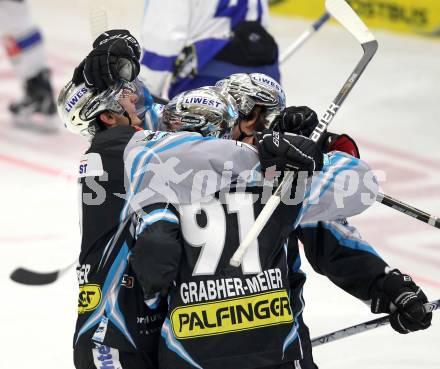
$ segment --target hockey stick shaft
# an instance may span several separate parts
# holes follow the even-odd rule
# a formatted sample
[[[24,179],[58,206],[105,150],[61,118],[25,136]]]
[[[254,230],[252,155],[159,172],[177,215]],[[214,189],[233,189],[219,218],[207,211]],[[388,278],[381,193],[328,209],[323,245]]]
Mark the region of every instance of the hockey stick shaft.
[[[287,49],[282,52],[279,58],[279,64],[282,64],[302,46],[305,42],[325,24],[330,18],[330,14],[326,11],[321,17],[314,22],[310,28],[306,30],[300,35],[298,39],[293,42]]]
[[[388,325],[390,321],[390,315],[386,316],[348,327],[334,332],[317,337],[311,340],[312,344],[312,347],[314,347],[354,335],[370,330],[378,328],[385,325]],[[427,313],[431,312],[440,308],[440,299],[425,304],[424,306]]]
[[[93,41],[102,33],[108,30],[108,12],[104,0],[89,0],[89,19],[90,33]],[[165,98],[153,95],[152,95],[154,102],[159,104],[166,105],[169,101]]]
[[[374,37],[365,25],[349,5],[343,0],[326,0],[326,7],[329,13],[343,25],[357,40],[361,45],[364,52],[362,57],[353,71],[321,119],[310,137],[314,142],[318,142],[321,136],[325,131],[331,122],[348,95],[362,74],[377,50],[378,44]],[[254,224],[249,232],[243,240],[231,259],[230,264],[237,267],[241,264],[242,257],[248,248],[258,236],[281,201],[283,190],[289,183],[293,183],[295,172],[288,172],[281,183],[270,198],[258,216]]]
[[[379,193],[376,199],[376,201],[381,203],[396,210],[412,217],[419,220],[432,226],[440,229],[440,219],[437,217],[414,207],[404,203],[390,196],[380,193]]]
[[[90,34],[93,41],[102,33],[108,29],[108,23],[107,10],[105,0],[89,0],[89,20]]]

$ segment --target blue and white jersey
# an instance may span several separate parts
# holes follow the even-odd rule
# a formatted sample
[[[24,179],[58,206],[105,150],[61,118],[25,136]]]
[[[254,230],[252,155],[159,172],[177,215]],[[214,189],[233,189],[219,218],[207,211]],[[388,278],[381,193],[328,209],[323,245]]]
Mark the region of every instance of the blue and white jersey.
[[[204,137],[197,133],[183,132],[164,132],[142,131],[136,133],[127,145],[124,155],[125,169],[128,180],[126,187],[131,197],[130,206],[134,212],[145,206],[160,202],[172,203],[176,205],[189,204],[201,201],[230,186],[249,186],[251,182],[257,184],[263,180],[257,151],[254,147],[235,141]],[[378,186],[376,178],[368,165],[361,160],[340,152],[334,152],[325,156],[325,162],[322,171],[315,174],[312,178],[305,195],[300,214],[297,219],[291,220],[295,228],[301,222],[308,222],[322,220],[335,220],[352,216],[361,213],[374,203],[378,192]]]
[[[262,180],[257,152],[253,147],[230,140],[221,140],[187,132],[146,132],[136,132],[123,154],[128,187],[126,208],[127,214],[134,212],[143,215],[136,227],[137,242],[133,249],[132,265],[150,304],[156,303],[157,292],[170,287],[168,316],[162,327],[161,367],[168,369],[177,368],[219,368],[226,363],[231,368],[248,368],[236,350],[237,342],[246,342],[241,346],[246,353],[246,362],[268,361],[274,363],[299,359],[301,354],[298,332],[303,305],[301,294],[302,285],[290,286],[291,264],[297,276],[299,266],[286,241],[292,232],[295,219],[334,217],[353,215],[368,207],[361,196],[365,190],[372,199],[376,192],[358,179],[354,190],[346,192],[346,178],[362,177],[370,171],[366,163],[338,152],[326,156],[324,168],[311,179],[304,204],[291,206],[280,204],[266,227],[244,256],[242,266],[230,281],[240,286],[223,292],[222,283],[227,283],[229,259],[263,207],[265,187],[260,186]],[[273,321],[269,313],[256,324],[250,307],[264,304],[260,298],[286,307],[283,312],[275,312]],[[279,283],[253,288],[252,278],[260,278],[271,273],[279,276]],[[222,315],[221,310],[233,311],[235,304],[248,307],[248,320]],[[339,195],[350,203],[341,207]],[[196,317],[198,324],[190,323],[190,316]],[[209,354],[218,348],[216,358]],[[267,344],[267,336],[275,337]],[[242,322],[250,323],[243,330]]]
[[[0,1],[0,31],[2,36],[2,40],[7,56],[11,60],[11,64],[17,77],[23,82],[28,79],[34,77],[43,70],[48,68],[46,53],[44,49],[44,42],[42,33],[35,23],[29,8],[28,2],[24,1]]]
[[[153,103],[151,107],[147,111],[145,115],[143,123],[143,127],[145,130],[156,131],[162,131],[166,130],[166,128],[162,123],[162,115],[164,107],[164,105],[156,103]]]
[[[230,41],[231,31],[240,21],[258,21],[266,28],[268,20],[268,4],[266,0],[146,0],[145,12],[141,29],[141,42],[143,49],[141,77],[147,84],[153,94],[160,94],[165,83],[173,68],[177,57],[185,46],[194,45],[197,57],[197,67],[199,71]]]
[[[318,172],[312,177],[311,184],[306,191],[300,214],[295,223],[295,229],[298,224],[303,224],[312,222],[344,219],[362,213],[375,202],[379,189],[377,179],[368,164],[363,161],[343,152],[335,151],[324,155],[325,160],[322,170]]]

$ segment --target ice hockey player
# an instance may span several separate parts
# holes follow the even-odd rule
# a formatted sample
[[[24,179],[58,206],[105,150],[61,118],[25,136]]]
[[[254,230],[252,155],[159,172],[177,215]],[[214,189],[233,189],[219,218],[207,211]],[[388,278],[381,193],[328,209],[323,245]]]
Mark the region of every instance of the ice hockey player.
[[[243,72],[248,73],[254,72],[267,74],[279,82],[280,76],[278,64],[278,46],[267,30],[268,20],[268,0],[240,0],[235,4],[222,0],[203,1],[195,0],[182,0],[178,2],[171,0],[153,0],[146,3],[141,32],[142,55],[141,60],[141,78],[153,94],[159,96],[164,92],[165,97],[173,97],[179,92],[198,87],[212,85],[219,80],[233,73]],[[93,46],[96,50],[91,52],[89,59],[96,57],[103,59],[105,55],[104,50],[112,50],[112,43],[101,44],[97,49],[96,41]],[[110,86],[109,79],[105,80],[105,87],[98,83],[93,78],[85,84],[102,90]],[[119,30],[106,31],[110,34],[128,35],[128,31]],[[114,79],[118,74],[111,69],[110,73]],[[139,63],[135,57],[132,63]],[[130,52],[126,52],[128,60]]]
[[[204,196],[198,201],[183,204],[168,203],[162,197],[153,195],[143,208],[149,219],[154,219],[154,214],[167,210],[168,218],[141,223],[142,235],[132,250],[130,261],[149,301],[153,304],[160,293],[168,292],[169,300],[168,314],[162,328],[162,338],[159,357],[159,368],[253,368],[292,367],[294,361],[302,358],[301,348],[297,338],[299,308],[294,310],[290,301],[288,271],[286,261],[288,256],[286,240],[294,228],[294,222],[302,208],[282,203],[271,218],[256,242],[250,247],[243,260],[242,267],[237,269],[229,267],[229,260],[261,210],[264,187],[258,182],[258,165],[252,173],[211,196]],[[188,91],[176,96],[164,109],[163,122],[170,130],[189,129],[192,125],[196,131],[207,124],[207,118],[216,115],[215,104],[200,104],[201,96],[213,87]],[[277,132],[265,131],[259,137],[259,152],[262,169],[275,165],[282,167],[284,158],[273,156],[277,152],[290,152],[286,137],[303,137],[297,135],[280,137]],[[303,216],[323,218],[333,213],[330,207],[335,207],[333,200],[326,202],[327,191],[318,191],[322,201],[311,211],[304,212]],[[313,165],[303,166],[310,176],[313,167],[319,170],[318,158],[314,155]],[[333,179],[322,178],[321,189],[328,188],[333,183]],[[353,167],[361,172],[364,164],[353,158]],[[308,140],[304,138],[302,149],[308,147]],[[330,160],[324,167],[323,172],[328,172]],[[338,212],[350,211],[349,205]],[[248,150],[252,150],[248,145],[244,145]]]
[[[357,230],[343,218],[331,221],[310,220],[306,211],[300,224],[289,238],[289,263],[293,272],[290,277],[292,303],[299,303],[296,309],[302,312],[304,308],[304,301],[302,291],[306,275],[300,271],[301,261],[297,245],[299,239],[303,244],[308,261],[317,272],[326,276],[335,284],[355,297],[370,303],[372,313],[392,313],[391,326],[399,333],[407,333],[428,328],[433,314],[427,314],[422,305],[428,301],[425,295],[409,276],[389,267],[376,252],[373,247],[363,240]],[[317,113],[307,107],[289,107],[280,111],[284,106],[281,98],[279,107],[268,103],[270,94],[276,102],[281,87],[266,77],[266,85],[256,83],[254,75],[235,74],[217,83],[236,98],[242,119],[234,128],[232,137],[246,140],[252,144],[254,130],[260,130],[269,125],[275,130],[309,136],[318,123]],[[358,147],[347,134],[326,133],[322,141],[323,152],[335,152],[332,157],[340,156],[342,152],[360,159]],[[297,320],[299,324],[295,339],[301,342],[304,357],[296,365],[302,369],[317,368],[313,360],[308,329],[302,320],[300,313]],[[257,75],[259,81],[265,79]],[[275,119],[272,118],[275,110]]]
[[[10,104],[9,109],[15,125],[21,128],[26,128],[51,134],[57,130],[58,124],[55,101],[50,80],[50,72],[46,61],[42,35],[31,16],[28,5],[26,0],[0,0],[0,33],[8,56],[14,69],[14,73],[23,86],[23,99]]]
[[[188,203],[199,200],[202,192],[194,191],[198,170],[209,171],[219,180],[213,182],[226,186],[231,181],[235,181],[244,170],[249,170],[258,165],[258,157],[255,151],[237,144],[235,141],[214,139],[229,131],[238,114],[234,99],[216,90],[204,91],[206,99],[215,102],[216,113],[196,129],[202,133],[186,132],[175,133],[144,131],[139,129],[142,117],[149,110],[145,106],[145,91],[136,80],[130,83],[126,82],[100,93],[88,89],[84,84],[76,85],[71,82],[61,91],[58,101],[58,109],[63,122],[70,130],[91,139],[91,146],[79,163],[79,178],[82,190],[81,217],[82,243],[77,271],[80,288],[78,303],[78,316],[74,342],[74,359],[76,368],[99,368],[103,366],[130,368],[155,368],[157,339],[164,309],[162,299],[147,307],[136,275],[127,261],[133,246],[141,242],[145,228],[157,221],[175,221],[174,215],[167,209],[151,214],[142,212],[141,206],[148,205],[151,196],[143,190],[150,188],[154,194],[153,198],[168,199],[166,190],[172,189],[176,195],[178,203]],[[315,149],[316,145],[306,146],[310,151],[305,160],[298,147],[308,140],[297,136],[289,141],[296,149],[282,155],[285,162],[309,169],[314,157],[321,158],[321,153]],[[232,169],[227,171],[231,176],[225,181],[221,174],[225,160],[233,163]],[[154,187],[154,179],[165,180],[161,188]],[[179,163],[178,172],[172,169],[177,159]],[[145,181],[152,182],[150,187],[143,186]],[[216,185],[210,192],[222,189]],[[203,191],[203,196],[211,193]]]
[[[82,84],[77,86],[70,82],[60,93],[57,104],[61,120],[70,131],[83,136],[91,141],[91,146],[81,159],[78,172],[81,189],[80,217],[82,234],[81,251],[77,268],[79,287],[77,327],[74,338],[74,360],[76,369],[115,368],[155,368],[158,337],[166,308],[165,302],[151,310],[143,303],[143,294],[127,261],[127,256],[134,240],[129,216],[123,219],[120,215],[125,202],[122,194],[126,194],[124,183],[124,162],[123,156],[126,145],[140,128],[141,118],[149,108],[145,106],[144,90],[140,83],[134,82],[122,84],[102,93],[92,92]]]
[[[426,313],[422,305],[428,301],[422,289],[413,282],[412,278],[396,269],[392,269],[379,255],[373,247],[363,239],[356,228],[349,224],[346,217],[331,221],[311,221],[304,219],[289,238],[289,244],[297,245],[299,239],[303,245],[306,257],[315,271],[327,277],[336,285],[353,296],[367,303],[374,314],[385,313],[391,314],[391,325],[394,330],[403,334],[425,329],[431,325],[432,313]],[[291,132],[303,135],[309,136],[318,123],[318,118],[315,112],[307,107],[290,107],[283,110],[271,126],[281,132]],[[356,158],[360,158],[359,150],[353,139],[345,134],[326,133],[322,141],[322,148],[324,152],[343,152]],[[302,288],[305,281],[305,274],[300,271],[301,261],[299,254],[290,258],[290,264],[293,270],[297,272],[291,282],[292,292],[302,296]],[[312,356],[310,343],[301,336],[305,358],[300,363],[300,369],[313,369],[317,368]]]
[[[307,354],[307,350],[305,350],[304,338],[305,334],[301,332],[301,328],[302,328],[306,327],[304,325],[300,325],[299,330],[298,330],[301,334],[301,336],[303,343],[303,347],[305,355]],[[301,317],[300,315],[298,320],[300,321]],[[301,364],[301,365],[305,365],[302,361]],[[298,265],[298,261],[300,260],[296,260],[297,262],[296,264]],[[300,285],[297,282],[296,286]],[[309,366],[303,366],[305,368]],[[310,359],[309,362],[311,362],[313,363]],[[90,76],[90,73],[89,74]],[[99,75],[98,76],[99,78]],[[307,338],[306,339],[307,341]]]
[[[254,72],[267,74],[279,82],[280,76],[278,65],[278,46],[267,30],[269,14],[267,0],[241,0],[234,3],[222,0],[205,1],[193,0],[184,0],[177,2],[170,0],[152,0],[147,3],[141,27],[141,42],[143,49],[141,61],[141,77],[153,94],[160,94],[163,89],[168,90],[168,96],[173,97],[178,93],[186,90],[204,86],[213,85],[219,80],[231,74],[241,72],[249,73]],[[168,82],[172,75],[172,84]],[[163,21],[164,15],[167,20]]]

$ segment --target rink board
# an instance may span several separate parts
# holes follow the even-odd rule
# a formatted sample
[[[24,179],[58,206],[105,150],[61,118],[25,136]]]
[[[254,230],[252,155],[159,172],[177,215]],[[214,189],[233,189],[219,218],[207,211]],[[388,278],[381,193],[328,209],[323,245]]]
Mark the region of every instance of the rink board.
[[[431,36],[440,37],[440,1],[436,0],[348,0],[355,11],[359,14],[369,27],[389,30],[398,32]],[[325,11],[323,0],[309,0],[305,1],[291,0],[281,0],[272,2],[271,13],[286,16],[300,16],[315,19]]]

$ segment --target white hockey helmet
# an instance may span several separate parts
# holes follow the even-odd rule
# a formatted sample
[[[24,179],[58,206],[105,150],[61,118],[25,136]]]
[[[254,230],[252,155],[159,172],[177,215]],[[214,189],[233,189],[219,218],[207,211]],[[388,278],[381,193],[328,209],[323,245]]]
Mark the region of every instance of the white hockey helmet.
[[[73,133],[81,135],[90,139],[94,136],[96,132],[104,127],[97,119],[102,112],[109,111],[122,115],[127,114],[124,107],[119,103],[119,99],[127,93],[135,93],[137,97],[135,105],[136,113],[140,119],[144,118],[150,98],[148,91],[140,81],[136,79],[131,82],[120,82],[114,88],[110,88],[100,93],[94,90],[87,88],[84,83],[77,85],[70,82],[62,89],[58,97],[57,103],[57,107],[59,115],[66,128]]]
[[[224,91],[219,88],[212,86],[208,86],[183,92],[173,98],[165,107],[163,113],[163,122],[169,131],[192,131],[201,133],[204,136],[223,137],[229,134],[234,124],[238,117],[238,109],[234,98]]]
[[[285,108],[286,100],[284,92],[280,85],[272,78],[264,74],[258,73],[237,73],[217,82],[216,86],[223,89],[233,96],[237,103],[240,114],[247,117],[255,106],[261,106],[266,108],[265,118],[267,121],[267,125],[270,125],[277,115]]]

